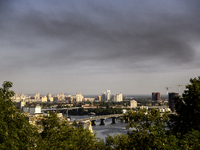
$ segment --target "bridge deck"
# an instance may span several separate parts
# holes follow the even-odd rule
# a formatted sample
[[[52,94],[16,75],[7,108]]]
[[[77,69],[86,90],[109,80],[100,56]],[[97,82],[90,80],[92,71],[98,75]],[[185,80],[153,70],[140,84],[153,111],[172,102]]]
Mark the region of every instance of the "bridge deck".
[[[122,114],[114,114],[112,115],[108,115],[98,116],[92,117],[81,119],[77,119],[76,122],[85,121],[90,121],[94,120],[103,119],[115,117],[121,117],[124,115]],[[71,122],[73,122],[72,120]]]

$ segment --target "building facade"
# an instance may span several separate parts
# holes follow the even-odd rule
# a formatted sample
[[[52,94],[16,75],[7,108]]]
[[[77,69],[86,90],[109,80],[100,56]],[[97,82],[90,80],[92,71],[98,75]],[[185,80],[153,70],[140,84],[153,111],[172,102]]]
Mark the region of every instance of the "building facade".
[[[175,92],[171,93],[168,94],[169,98],[169,108],[172,110],[170,111],[175,111],[175,109],[174,98],[180,94],[178,93],[173,93]]]
[[[137,106],[137,101],[133,100],[130,100],[129,105],[131,108],[136,108]]]
[[[46,96],[42,96],[41,98],[41,102],[47,102],[47,97]]]
[[[48,92],[47,97],[47,101],[49,102],[53,102],[53,98],[50,92],[49,94]]]
[[[107,101],[110,101],[111,97],[111,91],[109,90],[107,90]]]
[[[102,93],[101,99],[102,101],[106,101],[106,94],[103,90]]]
[[[152,95],[152,101],[157,102],[161,103],[159,102],[161,102],[161,97],[159,92],[153,92]]]
[[[76,92],[76,102],[82,102],[83,98],[82,94],[78,92],[77,94]]]
[[[35,95],[35,99],[39,100],[40,98],[40,93],[39,92]]]
[[[114,102],[122,102],[123,100],[123,96],[121,92],[115,95],[114,96]]]

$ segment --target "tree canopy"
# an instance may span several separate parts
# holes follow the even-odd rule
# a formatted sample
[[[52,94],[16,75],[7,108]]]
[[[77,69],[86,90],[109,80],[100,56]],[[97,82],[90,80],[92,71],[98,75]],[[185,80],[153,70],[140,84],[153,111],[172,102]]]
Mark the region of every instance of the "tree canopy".
[[[12,83],[6,81],[0,89],[0,149],[12,149],[16,150],[21,149],[35,149],[42,150],[49,149],[47,150],[53,149],[51,150],[58,149],[69,149],[76,150],[86,149],[90,150],[97,149],[104,149],[104,145],[102,141],[97,139],[95,135],[83,128],[76,128],[70,125],[65,121],[60,121],[56,114],[51,114],[41,120],[38,124],[38,126],[34,126],[29,123],[26,116],[21,112],[14,107],[13,103],[10,98],[14,95],[14,92],[8,89],[12,87]],[[42,129],[42,132],[39,132],[39,129]]]
[[[197,78],[191,79],[190,80],[190,85],[189,83],[186,87],[186,89],[182,95],[182,97],[178,96],[179,97],[175,97],[174,101],[175,105],[176,115],[171,115],[170,118],[171,122],[169,124],[170,129],[174,132],[176,133],[178,132],[184,134],[188,132],[188,131],[192,131],[192,129],[200,131],[200,77]]]
[[[187,85],[182,97],[179,96],[174,99],[176,114],[171,115],[166,112],[162,114],[156,109],[151,109],[149,112],[145,109],[140,109],[140,108],[136,111],[129,111],[124,117],[125,119],[129,119],[129,123],[127,127],[130,131],[126,134],[112,136],[108,136],[105,143],[107,149],[134,149],[138,150],[149,149],[174,149],[178,150],[187,149],[200,149],[200,88],[200,77],[196,78],[190,80],[190,84]]]
[[[37,142],[39,136],[37,131],[35,127],[29,124],[29,123],[23,113],[22,113],[15,108],[10,98],[14,95],[14,92],[8,89],[12,87],[12,83],[10,82],[5,81],[2,88],[0,88],[0,149],[18,149],[25,148],[23,149],[33,148]]]
[[[68,122],[64,121],[60,121],[60,120],[55,113],[43,119],[38,123],[42,126],[43,130],[41,133],[41,140],[39,141],[37,149],[45,150],[63,149],[76,150],[89,149],[87,150],[98,149],[104,149],[104,147],[103,142],[99,141],[98,140],[91,132],[81,127],[77,128],[71,126]]]

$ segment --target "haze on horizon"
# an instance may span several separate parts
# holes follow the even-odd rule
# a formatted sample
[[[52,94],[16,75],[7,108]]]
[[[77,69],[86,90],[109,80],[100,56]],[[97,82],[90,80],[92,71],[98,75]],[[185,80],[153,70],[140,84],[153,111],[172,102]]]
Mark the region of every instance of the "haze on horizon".
[[[76,92],[80,92],[84,95],[89,94],[100,94],[108,89],[114,94],[121,92],[125,94],[151,94],[151,92],[161,92],[161,94],[166,94],[166,86],[172,87],[168,92],[178,92],[178,84],[182,84],[182,91],[191,78],[199,76],[200,68],[200,33],[200,0],[184,0],[178,1],[170,0],[166,1],[156,0],[127,0],[123,1],[119,0],[83,0],[59,0],[55,1],[51,0],[46,1],[44,0],[20,0],[16,1],[12,0],[0,0],[0,82],[9,81],[13,82],[13,90],[17,93],[22,93],[27,94],[40,92],[42,94],[63,92],[74,95]]]

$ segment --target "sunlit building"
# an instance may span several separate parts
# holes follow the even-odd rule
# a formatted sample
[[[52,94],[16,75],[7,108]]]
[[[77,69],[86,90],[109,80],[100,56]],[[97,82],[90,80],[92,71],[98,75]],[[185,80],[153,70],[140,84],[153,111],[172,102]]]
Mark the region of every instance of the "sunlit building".
[[[53,96],[52,98],[51,93],[48,93],[47,96],[47,101],[49,102],[53,102]]]
[[[107,101],[109,101],[110,100],[111,92],[110,90],[107,90]]]
[[[82,94],[78,92],[77,94],[76,92],[76,102],[82,102],[83,98]]]
[[[39,100],[40,98],[40,93],[39,92],[35,95],[35,99]]]
[[[46,96],[42,96],[41,98],[41,102],[47,102],[47,97]]]
[[[123,100],[123,96],[121,92],[115,95],[114,96],[114,102],[122,102]]]
[[[61,102],[62,101],[65,100],[65,96],[63,92],[61,92],[60,97]]]
[[[131,108],[136,108],[137,106],[137,101],[133,100],[130,100],[129,105]]]
[[[106,94],[103,90],[102,93],[101,99],[102,101],[106,101]]]

